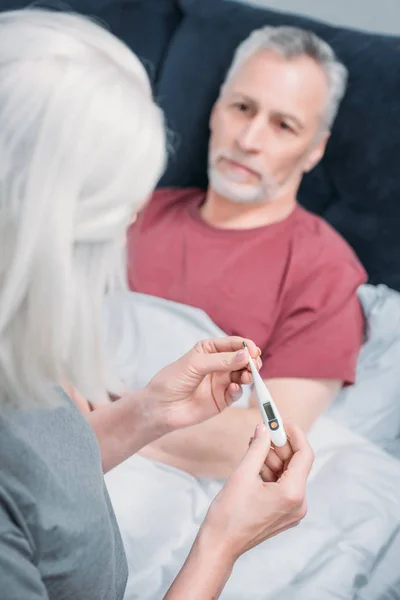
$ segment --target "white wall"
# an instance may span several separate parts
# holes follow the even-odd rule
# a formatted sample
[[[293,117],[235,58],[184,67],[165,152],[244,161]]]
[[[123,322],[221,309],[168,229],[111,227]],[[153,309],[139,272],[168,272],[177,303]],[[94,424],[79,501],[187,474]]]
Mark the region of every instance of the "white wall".
[[[306,15],[335,24],[372,31],[393,34],[400,34],[400,0],[243,0],[251,3],[261,5],[277,10]]]

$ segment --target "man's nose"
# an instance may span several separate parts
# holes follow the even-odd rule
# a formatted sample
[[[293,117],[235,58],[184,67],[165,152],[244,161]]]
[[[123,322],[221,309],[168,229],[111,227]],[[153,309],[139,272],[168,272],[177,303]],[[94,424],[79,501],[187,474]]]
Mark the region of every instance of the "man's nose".
[[[265,129],[263,121],[260,117],[254,118],[245,125],[238,137],[238,143],[242,150],[251,153],[259,152],[262,148],[262,145],[265,140]]]

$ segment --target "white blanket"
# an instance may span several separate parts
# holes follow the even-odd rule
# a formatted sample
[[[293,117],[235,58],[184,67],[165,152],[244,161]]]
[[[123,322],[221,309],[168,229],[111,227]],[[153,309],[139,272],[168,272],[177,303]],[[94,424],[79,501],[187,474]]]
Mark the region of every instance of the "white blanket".
[[[310,434],[310,440],[317,455],[308,487],[309,514],[298,528],[285,532],[248,553],[239,560],[221,598],[225,600],[273,600],[279,596],[281,600],[317,600],[350,599],[376,600],[380,597],[360,595],[384,552],[400,527],[400,467],[398,461],[361,436],[352,432],[330,418],[325,417],[318,420]],[[135,456],[108,474],[106,480],[125,544],[130,571],[126,600],[161,600],[183,563],[211,500],[221,487],[221,482],[195,478],[179,470]],[[145,384],[157,370],[186,351],[199,339],[221,333],[202,311],[162,300],[129,293],[107,299],[105,320],[108,344],[120,374],[129,387],[138,388]]]

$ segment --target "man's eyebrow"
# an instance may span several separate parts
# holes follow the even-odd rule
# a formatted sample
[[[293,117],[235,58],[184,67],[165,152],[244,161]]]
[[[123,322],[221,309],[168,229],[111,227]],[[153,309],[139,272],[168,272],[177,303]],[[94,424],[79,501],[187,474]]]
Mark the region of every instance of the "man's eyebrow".
[[[298,118],[291,114],[283,112],[277,111],[275,115],[284,120],[292,121],[299,130],[304,130],[304,125]],[[244,93],[237,91],[232,91],[231,96],[246,102],[254,106],[258,106],[259,104],[255,99],[249,96]]]
[[[231,92],[232,97],[240,98],[240,99],[252,104],[256,105],[257,103],[254,99],[248,96],[244,93],[238,92]]]

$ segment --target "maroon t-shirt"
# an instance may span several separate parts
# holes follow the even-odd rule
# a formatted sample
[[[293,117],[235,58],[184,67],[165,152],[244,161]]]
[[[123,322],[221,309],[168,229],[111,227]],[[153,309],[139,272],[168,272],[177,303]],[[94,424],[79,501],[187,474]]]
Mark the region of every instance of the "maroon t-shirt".
[[[365,272],[347,243],[323,220],[299,206],[283,221],[253,229],[237,230],[214,228],[201,219],[199,209],[205,197],[205,192],[197,189],[161,189],[156,192],[128,232],[128,271],[129,285],[132,290],[201,308],[227,335],[237,335],[252,338],[262,350],[263,365],[261,373],[264,378],[292,377],[339,379],[347,384],[354,382],[355,366],[362,341],[364,324],[361,307],[355,291],[366,279]]]

